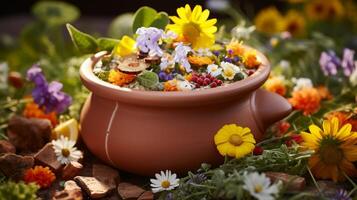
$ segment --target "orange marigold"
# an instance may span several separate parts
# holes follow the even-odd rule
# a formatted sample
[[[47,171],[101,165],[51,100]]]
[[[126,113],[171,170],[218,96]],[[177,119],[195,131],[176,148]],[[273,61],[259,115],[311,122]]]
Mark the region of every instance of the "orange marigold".
[[[243,59],[244,60],[244,64],[249,68],[253,68],[258,67],[261,63],[258,59],[257,54],[256,56],[256,51],[252,50],[245,52]]]
[[[227,46],[226,44],[226,49],[227,51],[231,51],[232,52],[231,56],[243,56],[243,55],[245,51],[244,46],[243,48],[242,43],[236,40],[233,41],[231,41]]]
[[[352,131],[355,132],[357,131],[357,116],[348,112],[342,111],[334,111],[326,114],[325,117],[328,120],[332,120],[332,118],[336,117],[340,122],[341,123],[341,127],[346,124],[351,124],[352,126]]]
[[[284,96],[285,95],[287,90],[285,85],[284,82],[284,78],[280,76],[273,76],[268,79],[264,85],[264,88],[269,91],[272,92],[276,93],[282,96]]]
[[[173,79],[175,80],[166,81],[164,84],[164,91],[178,91],[177,84],[177,80]]]
[[[213,61],[208,57],[206,56],[202,56],[192,55],[188,57],[188,59],[189,63],[190,63],[195,66],[200,67],[206,66],[215,62]]]
[[[47,167],[38,166],[34,166],[36,167],[30,169],[26,171],[24,177],[24,181],[27,183],[35,183],[41,187],[41,188],[45,188],[49,187],[56,178],[55,174]]]
[[[27,118],[31,118],[48,119],[51,123],[54,128],[58,123],[57,114],[55,111],[46,114],[43,109],[42,109],[34,102],[32,101],[26,104],[23,112],[23,116]]]
[[[108,80],[109,82],[115,84],[119,86],[122,86],[130,83],[133,82],[136,77],[135,75],[131,74],[124,73],[120,71],[112,69],[109,73]]]
[[[319,86],[315,89],[317,89],[321,97],[321,99],[331,100],[333,97],[331,93],[330,92],[327,87],[323,86]]]
[[[292,94],[292,98],[288,99],[294,109],[303,111],[304,116],[305,115],[309,115],[315,112],[319,109],[321,100],[321,96],[316,88],[312,88],[306,87],[300,90],[294,91]]]

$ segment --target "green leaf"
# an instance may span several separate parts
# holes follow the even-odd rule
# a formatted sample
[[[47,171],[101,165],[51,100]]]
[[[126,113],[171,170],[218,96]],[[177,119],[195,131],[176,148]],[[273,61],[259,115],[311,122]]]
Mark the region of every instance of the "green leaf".
[[[97,41],[98,47],[101,52],[103,50],[108,51],[112,51],[114,47],[118,44],[120,40],[118,40],[110,38],[98,38]]]
[[[138,9],[138,10],[134,15],[134,19],[132,29],[133,27],[133,32],[135,33],[138,28],[143,27],[154,27],[162,29],[164,29],[167,24],[169,23],[169,19],[167,14],[163,12],[157,13],[157,11],[152,8],[145,6]]]
[[[159,78],[157,74],[153,72],[147,71],[145,72],[144,72],[140,75],[137,78],[138,81],[140,85],[144,86],[146,88],[152,88],[156,86],[159,82]]]
[[[40,1],[34,5],[32,11],[35,16],[42,21],[49,25],[57,26],[66,24],[74,21],[79,17],[80,13],[78,9],[74,6],[68,3],[57,1]]]
[[[98,45],[96,39],[90,35],[82,32],[80,31],[70,24],[67,24],[67,29],[75,46],[77,47],[80,52],[85,54],[94,53],[98,50]]]

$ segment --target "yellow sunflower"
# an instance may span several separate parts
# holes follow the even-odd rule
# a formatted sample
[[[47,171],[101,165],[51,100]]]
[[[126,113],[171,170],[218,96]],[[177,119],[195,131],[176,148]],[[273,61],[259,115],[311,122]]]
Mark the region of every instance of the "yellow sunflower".
[[[304,34],[305,28],[305,18],[298,12],[294,10],[289,10],[285,17],[284,30],[289,32],[294,36],[299,36]]]
[[[250,153],[254,150],[255,145],[256,141],[255,141],[254,137],[249,128],[245,127],[244,128],[236,125],[237,124],[230,124],[228,125],[224,125],[217,133],[214,137],[214,140],[218,150],[221,155],[224,156],[228,155],[228,156],[237,158],[241,158]]]
[[[178,40],[183,42],[190,43],[193,49],[205,48],[209,48],[211,46],[215,43],[215,37],[214,33],[217,31],[217,27],[215,25],[218,19],[212,19],[208,20],[210,12],[206,9],[202,12],[202,6],[196,5],[192,11],[191,8],[187,3],[185,7],[181,7],[177,9],[177,13],[179,17],[175,16],[170,17],[174,24],[167,25],[167,29],[175,32],[178,36]]]
[[[114,49],[114,54],[120,56],[120,57],[124,57],[129,55],[135,52],[136,50],[135,44],[136,44],[135,40],[130,37],[125,35],[126,36],[123,36],[119,43],[117,45]]]
[[[353,162],[357,160],[357,132],[351,132],[352,124],[346,124],[340,128],[338,119],[334,117],[332,120],[323,120],[323,129],[313,124],[309,126],[310,133],[302,132],[301,135],[304,141],[302,144],[303,148],[304,148],[316,151],[310,158],[308,163],[312,172],[317,178],[328,179],[332,179],[336,182],[344,179],[344,173],[350,176],[357,176],[357,171],[353,164]]]
[[[344,9],[342,3],[338,0],[327,0],[329,1],[323,0],[313,0],[306,4],[305,9],[307,15],[310,19],[317,20],[335,19],[340,17],[343,15]]]
[[[278,10],[274,7],[271,7],[264,9],[258,13],[254,20],[255,25],[258,31],[270,34],[272,34],[280,32],[283,30],[284,21],[283,18]]]

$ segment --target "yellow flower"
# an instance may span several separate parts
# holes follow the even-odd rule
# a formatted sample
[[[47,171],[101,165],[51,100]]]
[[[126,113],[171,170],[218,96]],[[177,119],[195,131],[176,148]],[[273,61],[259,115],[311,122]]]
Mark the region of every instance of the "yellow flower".
[[[167,29],[171,30],[178,35],[178,40],[183,42],[190,43],[193,49],[205,48],[209,48],[211,46],[215,43],[215,37],[214,33],[217,31],[217,27],[215,25],[218,19],[213,19],[207,20],[209,16],[210,12],[206,9],[202,12],[202,6],[196,5],[192,11],[191,8],[187,3],[185,7],[181,7],[177,9],[177,13],[179,17],[175,16],[171,16],[170,19],[175,23],[167,25]]]
[[[285,15],[284,31],[288,31],[289,32],[294,36],[299,36],[304,34],[305,28],[305,20],[303,16],[298,12],[294,10],[289,10],[286,16]]]
[[[237,124],[231,124],[227,125],[224,125],[217,133],[214,137],[215,144],[217,145],[217,148],[219,152],[222,156],[226,156],[227,155],[232,157],[241,158],[250,153],[254,150],[255,145],[256,141],[255,141],[254,137],[249,128],[245,127],[244,128],[236,125]]]
[[[254,22],[257,29],[257,30],[265,33],[272,34],[280,32],[283,30],[283,24],[284,26],[283,19],[283,18],[279,12],[275,7],[271,7],[264,9],[258,13],[259,14],[255,17]]]
[[[135,44],[135,40],[130,37],[125,35],[126,36],[123,36],[119,43],[117,45],[114,50],[114,54],[121,56],[119,57],[124,57],[134,53],[136,50]]]
[[[258,53],[254,50],[249,50],[245,52],[243,58],[244,64],[245,64],[247,68],[253,68],[258,67],[261,63],[258,58],[256,54]]]
[[[243,46],[242,47],[242,42],[241,42],[237,40],[233,40],[227,45],[226,46],[226,50],[228,51],[232,51],[231,57],[232,56],[243,56],[243,54],[245,50]]]
[[[195,66],[200,67],[206,66],[215,62],[213,61],[208,57],[206,56],[202,56],[192,55],[188,57],[188,59],[189,63]]]
[[[354,161],[357,161],[357,132],[351,132],[352,124],[346,124],[340,128],[338,119],[334,117],[332,120],[324,120],[322,125],[323,129],[313,124],[309,126],[310,133],[302,132],[301,135],[304,141],[302,144],[303,148],[316,151],[310,158],[308,164],[313,174],[318,178],[327,179],[331,179],[336,182],[345,179],[344,173],[350,176],[357,176],[357,171],[353,164]]]
[[[282,76],[272,76],[265,82],[264,87],[265,89],[271,92],[277,93],[278,94],[282,96],[285,96],[287,90],[286,87],[285,82],[285,78]]]
[[[340,17],[343,15],[344,9],[342,3],[338,0],[327,0],[329,1],[323,0],[313,0],[306,4],[305,10],[309,18],[314,20],[318,20],[335,19]]]

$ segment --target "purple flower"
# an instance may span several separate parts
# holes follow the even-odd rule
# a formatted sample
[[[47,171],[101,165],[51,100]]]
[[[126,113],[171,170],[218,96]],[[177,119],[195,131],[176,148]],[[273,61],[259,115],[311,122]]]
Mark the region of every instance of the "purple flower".
[[[147,28],[145,27],[140,27],[135,33],[139,35],[138,36],[136,40],[136,44],[140,51],[144,52],[145,53],[149,53],[150,56],[160,56],[160,58],[163,54],[163,52],[161,49],[159,45],[159,41],[163,36],[164,38],[164,32],[163,30],[152,27]]]
[[[319,63],[322,70],[325,76],[332,75],[336,75],[337,73],[337,68],[341,63],[341,61],[336,55],[333,51],[328,51],[330,52],[322,52],[320,58]]]
[[[342,189],[341,189],[337,191],[335,195],[330,199],[335,200],[351,200],[353,199],[348,196],[348,192],[346,190]]]
[[[354,53],[356,52],[350,49],[346,48],[345,47],[343,55],[343,59],[341,65],[343,69],[345,76],[350,76],[354,70],[355,66],[354,65]]]
[[[160,71],[158,75],[160,80],[162,81],[166,81],[171,80],[173,79],[173,75],[171,74],[167,74],[166,72],[162,71]]]
[[[185,68],[186,72],[190,72],[192,71],[190,63],[188,61],[187,54],[193,50],[188,46],[183,45],[183,43],[178,43],[178,44],[175,49],[174,56],[174,62],[180,64]]]
[[[61,113],[65,111],[72,102],[72,98],[61,90],[63,86],[60,82],[54,81],[48,84],[48,83],[42,72],[42,69],[37,65],[33,65],[27,72],[27,79],[35,83],[35,87],[32,91],[32,96],[35,102],[41,107],[45,107],[45,112],[49,112],[56,111],[57,113]]]

